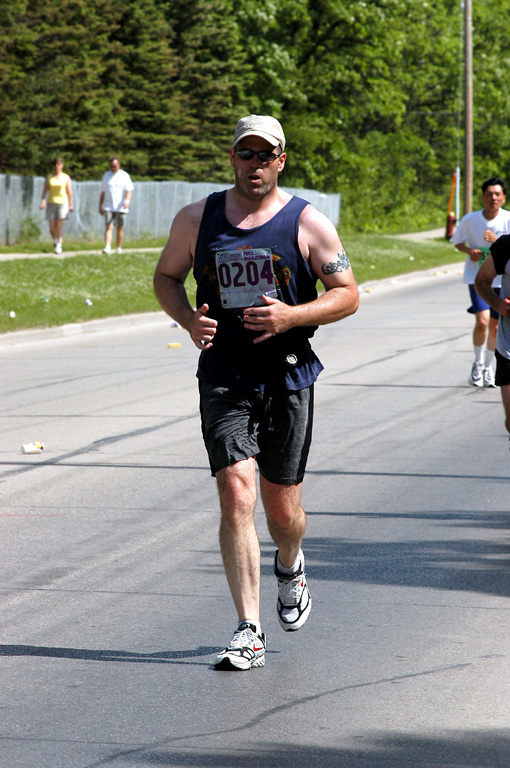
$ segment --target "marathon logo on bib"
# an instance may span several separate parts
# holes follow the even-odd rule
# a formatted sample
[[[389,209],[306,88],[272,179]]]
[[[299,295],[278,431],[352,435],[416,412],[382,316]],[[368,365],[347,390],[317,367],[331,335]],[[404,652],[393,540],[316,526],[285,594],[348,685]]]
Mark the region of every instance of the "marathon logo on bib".
[[[272,251],[268,248],[244,248],[237,250],[216,252],[216,266],[222,306],[227,309],[242,308],[250,306],[259,306],[263,304],[262,295],[270,296],[277,298],[276,284],[273,267]]]

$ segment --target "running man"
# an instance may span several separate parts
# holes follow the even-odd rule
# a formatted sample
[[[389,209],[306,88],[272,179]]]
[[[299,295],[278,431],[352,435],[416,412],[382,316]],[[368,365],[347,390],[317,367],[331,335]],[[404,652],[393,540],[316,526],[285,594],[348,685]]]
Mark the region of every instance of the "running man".
[[[263,666],[266,643],[259,616],[260,548],[253,515],[257,496],[256,469],[258,465],[260,492],[270,534],[276,545],[274,568],[278,587],[277,610],[280,626],[286,631],[298,631],[309,617],[312,602],[305,574],[305,560],[301,547],[307,519],[301,504],[301,490],[312,433],[314,383],[323,367],[309,344],[317,326],[337,321],[357,311],[359,294],[349,261],[332,222],[307,202],[278,188],[278,179],[286,160],[284,129],[274,117],[251,115],[237,122],[229,159],[234,173],[234,187],[187,206],[176,215],[154,276],[155,293],[163,309],[187,331],[200,353],[198,371],[202,430],[212,473],[216,478],[221,512],[220,545],[226,576],[239,621],[230,644],[216,657],[216,668],[242,670]],[[183,284],[191,268],[197,284],[197,310],[190,307]],[[326,291],[318,297],[316,279],[320,279]]]
[[[510,233],[510,212],[503,209],[506,198],[506,182],[498,177],[491,177],[481,185],[483,209],[478,211],[466,214],[462,219],[451,240],[457,250],[466,254],[463,281],[469,288],[471,304],[467,311],[475,316],[475,325],[473,331],[474,360],[468,381],[473,387],[495,387],[493,367],[499,313],[477,294],[474,284],[478,269],[488,255],[491,244],[495,242],[500,235]],[[493,286],[499,290],[501,278],[497,275]]]

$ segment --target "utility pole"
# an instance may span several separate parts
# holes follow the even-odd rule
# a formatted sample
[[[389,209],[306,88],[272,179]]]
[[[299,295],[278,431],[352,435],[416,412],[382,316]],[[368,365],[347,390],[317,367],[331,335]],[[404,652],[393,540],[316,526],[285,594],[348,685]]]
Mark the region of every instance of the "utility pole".
[[[472,19],[471,0],[464,0],[465,19],[464,24],[465,46],[465,70],[464,137],[464,214],[468,213],[472,211],[473,176],[473,99],[472,76]]]

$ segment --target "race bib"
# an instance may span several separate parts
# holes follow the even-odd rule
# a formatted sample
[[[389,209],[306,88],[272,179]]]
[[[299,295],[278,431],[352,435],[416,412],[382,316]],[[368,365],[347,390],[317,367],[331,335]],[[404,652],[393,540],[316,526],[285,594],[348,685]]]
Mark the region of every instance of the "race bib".
[[[271,249],[265,248],[258,248],[254,249],[244,248],[239,250],[227,251],[216,251],[216,266],[222,306],[228,309],[250,307],[263,305],[263,295],[277,298],[277,294]]]

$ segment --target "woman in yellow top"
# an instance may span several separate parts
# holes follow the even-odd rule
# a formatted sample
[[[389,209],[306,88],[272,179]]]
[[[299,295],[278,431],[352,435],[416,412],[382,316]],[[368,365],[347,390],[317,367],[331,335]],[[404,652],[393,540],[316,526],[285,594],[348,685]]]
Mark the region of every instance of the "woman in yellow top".
[[[67,174],[63,173],[63,163],[62,158],[58,157],[53,161],[54,171],[46,180],[42,196],[40,208],[46,210],[46,218],[49,222],[50,232],[54,242],[54,253],[62,253],[63,231],[63,221],[67,216],[69,211],[73,211],[73,201],[71,179]],[[46,196],[49,192],[47,203]]]

